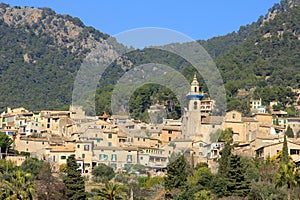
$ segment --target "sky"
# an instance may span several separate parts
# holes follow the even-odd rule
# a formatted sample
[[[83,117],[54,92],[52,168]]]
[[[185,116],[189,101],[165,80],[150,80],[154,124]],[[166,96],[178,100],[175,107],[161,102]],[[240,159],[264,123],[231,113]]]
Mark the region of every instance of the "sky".
[[[261,15],[265,15],[269,9],[276,3],[280,3],[280,0],[187,0],[147,0],[107,0],[103,1],[99,0],[11,0],[4,0],[4,2],[12,6],[49,7],[59,14],[68,14],[74,17],[78,17],[83,21],[85,25],[92,26],[102,32],[114,35],[133,29],[140,29],[144,27],[158,27],[164,29],[173,30],[183,34],[195,40],[202,39],[208,39],[217,36],[224,35],[233,31],[237,31],[240,26],[248,24],[257,20]]]

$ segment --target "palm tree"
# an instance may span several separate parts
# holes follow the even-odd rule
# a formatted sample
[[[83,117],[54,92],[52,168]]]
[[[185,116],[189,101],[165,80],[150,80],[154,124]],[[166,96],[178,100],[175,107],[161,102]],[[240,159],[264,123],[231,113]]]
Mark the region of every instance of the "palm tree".
[[[102,199],[109,200],[120,200],[124,199],[124,193],[119,185],[113,183],[107,182],[109,183],[106,183],[104,188],[101,190],[99,194]]]
[[[1,189],[0,193],[0,197],[3,199],[10,200],[14,199],[29,200],[33,199],[35,195],[35,186],[33,182],[32,181],[31,175],[30,173],[26,173],[20,170],[17,170],[12,173],[9,181],[5,180],[2,180],[0,184]]]
[[[277,187],[287,186],[287,196],[288,200],[290,200],[291,192],[291,187],[296,186],[297,184],[297,178],[295,170],[295,164],[292,162],[290,162],[286,164],[285,163],[281,164],[280,168],[275,180],[276,186]]]

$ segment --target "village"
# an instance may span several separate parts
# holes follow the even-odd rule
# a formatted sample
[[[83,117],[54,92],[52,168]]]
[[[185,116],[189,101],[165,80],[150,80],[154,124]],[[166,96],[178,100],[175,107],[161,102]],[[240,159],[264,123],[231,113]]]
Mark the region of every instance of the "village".
[[[0,115],[0,129],[14,141],[10,148],[20,154],[13,154],[8,151],[0,153],[3,159],[11,160],[19,166],[29,157],[34,157],[49,162],[54,172],[59,172],[61,166],[66,163],[68,157],[74,154],[78,165],[83,176],[90,176],[94,167],[102,163],[111,167],[117,172],[129,170],[132,166],[137,164],[145,166],[146,171],[154,175],[162,174],[165,170],[172,153],[182,153],[194,167],[197,163],[206,162],[213,172],[217,170],[220,150],[224,147],[224,143],[212,138],[211,134],[223,130],[230,129],[233,134],[232,138],[235,145],[233,153],[249,157],[256,157],[261,160],[274,156],[281,150],[285,131],[290,127],[295,135],[287,139],[289,153],[297,167],[300,167],[300,139],[296,137],[300,131],[300,117],[287,117],[287,113],[283,111],[272,111],[268,114],[260,99],[250,101],[252,117],[244,117],[241,113],[234,110],[228,111],[225,116],[211,116],[210,114],[214,106],[214,100],[206,98],[200,90],[199,84],[195,75],[189,94],[187,94],[188,106],[180,120],[164,119],[163,124],[147,124],[124,115],[115,115],[109,116],[105,113],[101,116],[87,117],[81,107],[71,106],[69,111],[56,111],[44,110],[35,112],[20,108],[8,109]],[[153,105],[148,112],[154,112],[159,109],[159,105]]]

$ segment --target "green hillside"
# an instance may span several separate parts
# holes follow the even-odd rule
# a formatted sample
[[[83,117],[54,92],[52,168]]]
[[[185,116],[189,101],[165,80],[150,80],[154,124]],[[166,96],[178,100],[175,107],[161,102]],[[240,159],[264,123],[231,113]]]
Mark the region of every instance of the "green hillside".
[[[23,106],[31,110],[48,109],[61,109],[70,106],[74,80],[77,72],[83,60],[95,45],[106,45],[107,35],[100,32],[91,27],[86,27],[79,19],[66,15],[59,15],[47,8],[40,9],[16,7],[12,8],[5,4],[0,4],[0,91],[0,110],[8,106],[14,107]],[[199,42],[214,59],[216,64],[222,75],[226,87],[228,102],[228,109],[237,109],[245,114],[249,114],[249,107],[248,102],[250,98],[262,98],[265,105],[274,100],[279,101],[278,109],[283,109],[292,104],[294,94],[288,86],[294,88],[299,88],[300,84],[300,50],[300,15],[299,0],[284,0],[279,4],[275,4],[264,17],[259,17],[257,21],[249,25],[242,26],[238,31],[223,36],[215,37],[206,41],[200,40]],[[183,74],[191,82],[195,70],[188,62],[177,56],[163,51],[148,48],[141,50],[136,50],[126,55],[122,63],[114,62],[104,73],[99,83],[96,96],[96,114],[101,114],[105,111],[111,114],[110,105],[110,100],[114,85],[123,74],[134,67],[146,63],[153,62],[167,65],[172,67]],[[168,116],[174,118],[180,117],[181,112],[179,103],[174,94],[168,89],[157,85],[146,85],[139,88],[131,98],[129,104],[132,117],[148,120],[148,116],[144,113],[150,105],[157,103],[166,105]],[[207,89],[201,76],[199,80],[203,90],[207,93]],[[85,108],[89,114],[90,102],[86,102]],[[243,90],[243,96],[239,92]]]

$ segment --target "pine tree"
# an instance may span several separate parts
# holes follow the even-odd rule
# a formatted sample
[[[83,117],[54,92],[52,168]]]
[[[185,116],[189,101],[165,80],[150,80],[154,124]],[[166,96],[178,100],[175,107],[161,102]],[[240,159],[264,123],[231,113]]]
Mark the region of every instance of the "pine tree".
[[[65,176],[64,181],[66,188],[66,194],[69,200],[81,200],[86,199],[85,186],[84,180],[82,176],[81,177],[81,173],[78,169],[78,166],[76,162],[75,155],[72,155],[68,157],[67,161],[66,178]]]
[[[185,185],[187,178],[186,165],[186,161],[183,155],[180,155],[179,157],[172,162],[170,162],[167,166],[167,175],[164,179],[165,188],[168,190],[179,188]]]
[[[284,134],[284,138],[281,157],[281,162],[285,164],[288,164],[289,162],[288,146],[287,143],[286,134]]]
[[[236,195],[237,196],[247,196],[250,191],[250,181],[248,180],[247,179],[246,171],[241,160],[241,157],[237,155],[232,155],[230,159],[229,165],[230,167],[228,172],[227,179],[228,191],[232,194]]]

